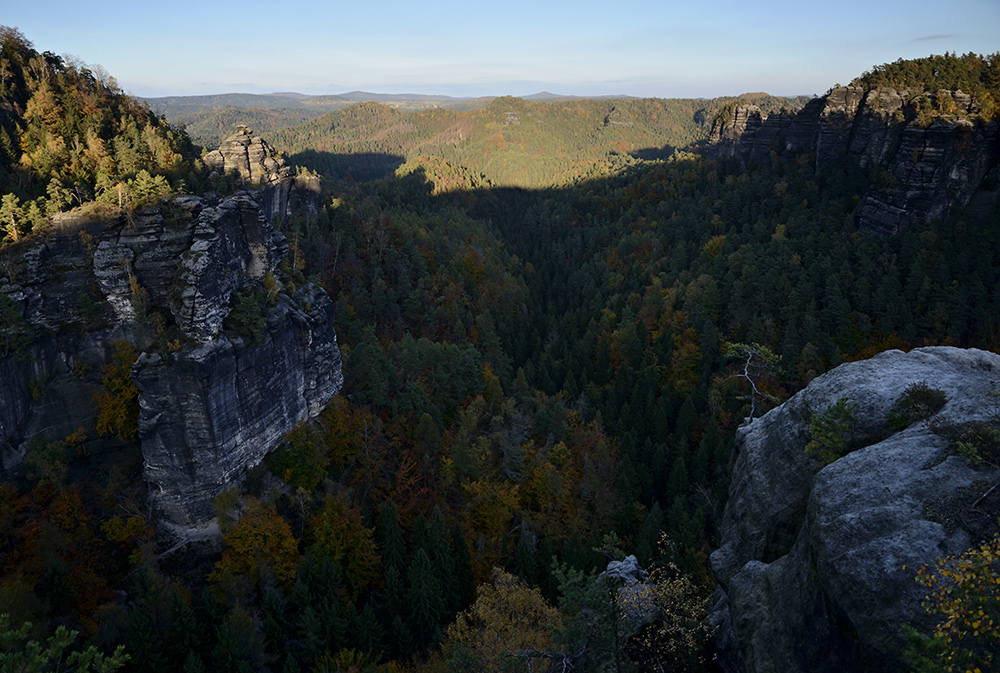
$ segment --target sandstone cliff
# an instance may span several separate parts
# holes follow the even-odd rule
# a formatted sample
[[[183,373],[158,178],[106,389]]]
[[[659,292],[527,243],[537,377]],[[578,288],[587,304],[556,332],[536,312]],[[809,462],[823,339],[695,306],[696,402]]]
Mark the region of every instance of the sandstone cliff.
[[[946,216],[958,204],[967,204],[975,198],[988,206],[998,199],[997,171],[1000,160],[1000,124],[979,117],[977,106],[961,91],[920,92],[887,88],[867,90],[857,87],[837,87],[824,96],[813,100],[795,115],[779,114],[764,116],[755,105],[739,105],[716,118],[709,137],[709,154],[716,156],[735,156],[747,162],[762,162],[772,153],[815,153],[818,168],[847,157],[879,169],[878,179],[854,213],[860,228],[880,234],[892,234],[914,224]],[[921,117],[918,108],[925,105],[944,105],[945,100],[952,114]]]
[[[83,428],[93,449],[108,444],[96,436],[93,395],[101,390],[101,365],[110,361],[116,341],[127,341],[144,350],[133,366],[132,377],[139,389],[138,436],[152,502],[170,525],[198,526],[212,517],[212,498],[239,479],[268,453],[295,424],[317,414],[342,385],[341,364],[334,331],[332,302],[322,289],[309,285],[287,292],[275,275],[288,246],[260,204],[273,202],[260,194],[276,187],[271,183],[218,201],[183,195],[158,208],[138,213],[126,223],[116,218],[62,217],[49,233],[9,250],[0,291],[18,314],[11,324],[22,340],[16,352],[0,353],[0,469],[7,473],[19,464],[32,441],[55,442]],[[264,325],[258,338],[248,339],[225,326],[237,294],[253,292]]]
[[[202,162],[209,168],[220,173],[235,172],[244,183],[260,187],[254,193],[261,207],[269,221],[280,222],[285,216],[288,206],[290,192],[295,182],[295,170],[276,151],[270,144],[258,137],[246,126],[240,126],[236,133],[225,139],[219,148],[206,154]]]
[[[970,423],[995,422],[995,392],[1000,389],[1000,356],[984,351],[937,347],[904,352],[887,351],[867,361],[845,364],[812,381],[807,388],[761,418],[741,428],[737,436],[737,458],[723,523],[721,547],[710,556],[719,587],[710,621],[716,626],[723,668],[732,672],[903,671],[901,624],[908,623],[929,631],[931,625],[920,604],[924,590],[914,579],[916,568],[943,555],[961,553],[979,536],[995,531],[1000,493],[970,512],[970,505],[1000,478],[996,470],[976,470],[955,453],[955,440]],[[809,420],[844,396],[854,403],[857,423],[848,454],[826,466],[803,450],[810,438]],[[930,416],[903,428],[890,420],[908,389],[922,383],[944,393],[945,405]]]

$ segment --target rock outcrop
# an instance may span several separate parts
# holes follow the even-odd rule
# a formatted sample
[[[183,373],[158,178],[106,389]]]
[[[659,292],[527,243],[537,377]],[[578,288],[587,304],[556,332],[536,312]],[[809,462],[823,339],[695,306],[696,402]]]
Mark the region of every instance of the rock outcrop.
[[[249,195],[241,194],[201,211],[193,229],[189,247],[180,257],[176,270],[174,291],[170,297],[170,307],[178,326],[189,337],[201,342],[212,340],[221,331],[223,319],[228,315],[231,294],[240,288],[261,283],[267,274],[272,273],[288,249],[285,238],[268,223],[260,209]]]
[[[812,381],[808,387],[776,409],[737,431],[737,458],[722,527],[722,545],[710,557],[719,586],[710,620],[715,626],[724,670],[745,672],[904,671],[902,623],[929,630],[931,624],[920,604],[925,590],[913,579],[917,568],[944,555],[960,553],[995,522],[1000,502],[980,504],[995,514],[964,514],[970,520],[979,515],[987,528],[974,531],[949,522],[940,512],[953,508],[967,508],[1000,477],[996,470],[976,470],[954,452],[955,437],[970,423],[992,422],[990,401],[1000,386],[1000,356],[984,351],[939,347],[886,352],[866,361],[845,364]],[[851,452],[825,466],[803,449],[810,440],[809,419],[845,396],[853,403],[856,422]],[[899,401],[917,383],[944,392],[946,404],[932,416],[901,429],[889,421]]]
[[[310,284],[291,297],[279,294],[277,304],[267,313],[267,326],[259,343],[246,344],[238,336],[223,334],[166,357],[153,353],[144,353],[133,367],[133,378],[140,391],[139,435],[142,443],[146,479],[151,485],[154,505],[177,525],[196,525],[213,517],[212,500],[225,486],[236,483],[282,441],[283,436],[298,423],[318,414],[342,384],[341,366],[333,328],[333,305],[326,293]]]
[[[288,205],[290,192],[295,183],[295,171],[275,149],[264,140],[255,136],[249,128],[241,125],[235,133],[224,140],[218,149],[206,154],[203,161],[207,167],[220,173],[235,172],[245,184],[256,187],[254,195],[269,221],[281,221],[285,216]]]
[[[284,237],[272,224],[259,192],[275,188],[275,182],[218,201],[183,195],[158,208],[136,213],[125,223],[118,218],[88,219],[70,215],[59,218],[47,235],[13,250],[0,291],[6,297],[3,329],[19,336],[17,352],[0,352],[0,467],[5,473],[18,466],[32,441],[57,442],[83,428],[95,449],[109,442],[97,437],[93,396],[102,390],[101,365],[110,361],[117,341],[129,341],[144,351],[133,366],[132,377],[139,389],[138,435],[152,501],[168,524],[181,528],[199,526],[212,517],[212,497],[241,479],[298,423],[317,414],[342,385],[341,363],[334,330],[333,304],[323,290],[308,284],[291,293],[282,286],[277,267],[289,248]],[[252,296],[265,325],[251,340],[226,327],[235,295]],[[291,186],[290,175],[277,178]]]
[[[818,168],[847,157],[881,169],[881,175],[855,211],[855,220],[862,229],[880,234],[891,234],[911,226],[947,215],[957,204],[968,204],[977,197],[987,206],[996,202],[999,194],[996,178],[1000,156],[1000,123],[980,118],[977,106],[961,91],[920,92],[887,88],[867,90],[857,87],[839,87],[812,101],[796,114],[763,115],[757,106],[739,105],[716,118],[709,136],[709,154],[716,156],[735,156],[747,162],[762,162],[772,153],[815,153]],[[947,100],[954,113],[921,118],[917,107],[938,99]]]

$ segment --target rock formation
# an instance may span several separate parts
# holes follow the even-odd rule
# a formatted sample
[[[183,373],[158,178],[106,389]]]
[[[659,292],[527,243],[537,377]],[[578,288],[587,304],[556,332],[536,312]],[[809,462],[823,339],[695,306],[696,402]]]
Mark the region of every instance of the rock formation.
[[[995,177],[1000,156],[1000,124],[982,119],[969,96],[960,91],[919,92],[886,88],[867,90],[857,87],[837,87],[824,96],[813,100],[795,115],[781,114],[764,116],[756,106],[740,105],[720,116],[714,121],[709,140],[709,153],[715,156],[735,156],[747,162],[763,162],[770,153],[815,153],[818,168],[847,157],[882,169],[881,177],[858,206],[854,218],[862,229],[886,235],[947,215],[958,204],[967,204],[977,196],[988,205],[997,202],[998,190]],[[954,113],[921,120],[917,112],[917,105],[944,96],[953,104]]]
[[[181,528],[201,525],[212,517],[212,497],[244,476],[299,422],[317,414],[342,385],[341,363],[334,332],[332,302],[323,290],[309,284],[294,291],[283,289],[276,268],[288,249],[284,236],[272,226],[260,192],[276,189],[273,179],[262,187],[213,202],[189,195],[133,216],[127,225],[116,218],[88,219],[70,215],[60,218],[44,238],[26,241],[5,264],[7,278],[0,281],[0,291],[16,314],[5,328],[25,337],[17,353],[0,353],[0,469],[6,472],[19,465],[31,441],[57,442],[82,427],[97,446],[92,396],[101,390],[101,365],[109,361],[116,341],[126,340],[145,350],[133,366],[132,377],[139,389],[138,435],[152,501],[168,523]],[[227,328],[226,321],[238,293],[254,297],[265,325],[252,341]],[[250,177],[258,176],[250,151]],[[288,187],[294,182],[286,175],[277,179]],[[233,153],[224,146],[224,161]],[[249,141],[249,149],[263,145]]]
[[[940,512],[968,507],[1000,477],[997,470],[976,470],[954,453],[955,439],[971,423],[994,422],[991,401],[1000,387],[1000,356],[985,351],[937,347],[908,352],[887,351],[867,361],[844,364],[818,378],[784,404],[738,430],[736,463],[723,522],[721,546],[710,558],[719,586],[710,620],[718,629],[716,637],[724,670],[750,672],[903,671],[901,624],[911,624],[928,632],[932,624],[920,605],[925,590],[913,579],[917,568],[947,554],[962,553],[985,531],[994,530],[1000,497],[979,506],[987,513],[963,513],[970,527],[956,525]],[[850,447],[854,450],[826,466],[803,449],[810,440],[809,420],[844,396],[853,403],[857,422]],[[941,410],[902,429],[891,421],[901,399],[917,383],[942,391],[946,401]],[[978,516],[984,528],[971,525]]]
[[[139,433],[143,450],[146,480],[151,484],[153,503],[175,524],[195,525],[213,517],[212,499],[225,487],[236,482],[282,441],[283,436],[296,424],[318,414],[343,383],[333,327],[333,305],[326,293],[312,285],[304,287],[293,297],[279,294],[276,306],[268,312],[266,332],[258,344],[246,344],[237,336],[223,334],[165,358],[155,353],[144,353],[133,367],[133,378],[140,391]]]
[[[209,152],[202,161],[209,168],[220,173],[235,172],[244,183],[260,188],[253,192],[268,220],[280,222],[284,217],[288,206],[289,194],[294,182],[295,170],[264,140],[254,135],[250,128],[240,125],[236,133],[225,139],[217,150]]]

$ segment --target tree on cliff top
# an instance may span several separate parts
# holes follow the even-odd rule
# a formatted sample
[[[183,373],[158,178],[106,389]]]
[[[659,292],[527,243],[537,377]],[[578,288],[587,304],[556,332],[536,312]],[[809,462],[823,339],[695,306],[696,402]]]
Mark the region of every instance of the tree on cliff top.
[[[908,60],[900,59],[892,63],[877,65],[852,81],[851,85],[871,89],[882,87],[891,87],[897,89],[915,89],[919,91],[960,90],[970,95],[980,105],[980,114],[990,119],[1000,113],[1000,52],[984,56],[970,52],[963,56],[957,56],[953,53]]]

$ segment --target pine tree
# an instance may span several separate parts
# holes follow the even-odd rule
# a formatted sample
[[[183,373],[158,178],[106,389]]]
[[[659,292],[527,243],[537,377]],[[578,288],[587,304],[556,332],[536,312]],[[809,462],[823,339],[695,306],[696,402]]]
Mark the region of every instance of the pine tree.
[[[466,538],[459,524],[456,523],[452,530],[452,544],[455,554],[455,584],[456,610],[464,610],[475,600],[475,583],[473,577],[472,559]]]
[[[538,580],[538,564],[536,556],[536,548],[537,538],[526,526],[522,526],[521,536],[515,551],[514,566],[517,576],[529,586],[537,586]]]
[[[260,670],[265,668],[267,661],[263,638],[252,618],[242,606],[236,604],[218,630],[217,643],[212,652],[213,668],[220,673],[241,673],[245,670]]]
[[[445,597],[442,593],[435,569],[429,556],[424,549],[419,549],[407,571],[407,580],[408,586],[406,596],[410,624],[418,644],[423,647],[431,645],[439,636],[439,625],[446,612]]]
[[[383,564],[388,568],[394,568],[400,572],[405,568],[407,561],[406,545],[399,522],[397,507],[392,500],[387,500],[381,508],[376,523],[376,538],[379,544]]]
[[[446,599],[447,609],[453,613],[458,607],[457,579],[454,554],[451,546],[449,534],[443,513],[436,505],[426,525],[424,536],[423,547],[426,551],[436,572],[436,577],[440,588]]]
[[[385,646],[385,631],[380,624],[372,604],[368,603],[358,615],[355,624],[354,632],[358,647],[363,651],[372,653],[378,656],[383,653]]]

